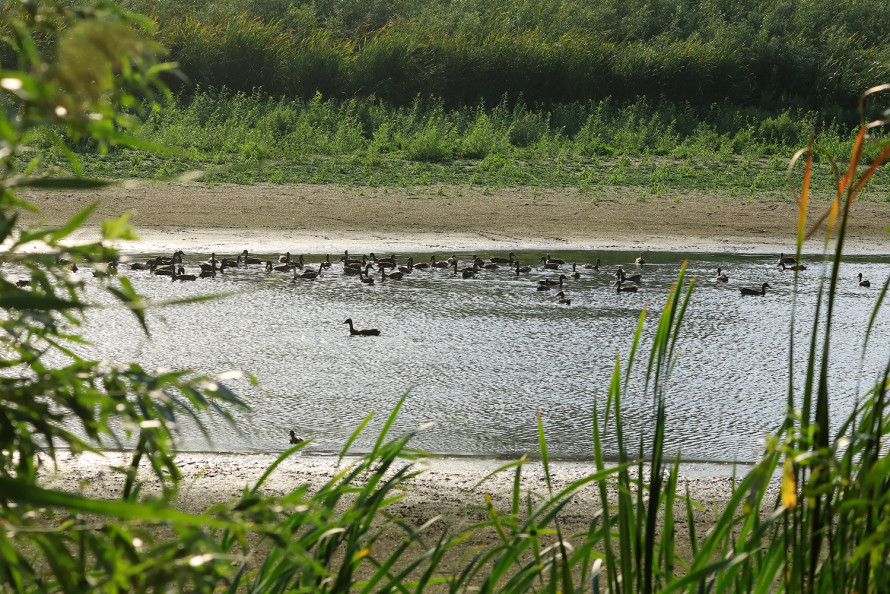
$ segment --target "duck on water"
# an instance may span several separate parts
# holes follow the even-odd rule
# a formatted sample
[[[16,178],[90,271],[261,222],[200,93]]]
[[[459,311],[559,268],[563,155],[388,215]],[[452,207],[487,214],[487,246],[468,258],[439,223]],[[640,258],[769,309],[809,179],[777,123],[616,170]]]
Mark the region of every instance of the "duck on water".
[[[355,329],[352,319],[348,317],[343,323],[349,325],[350,336],[379,336],[381,332],[377,329]]]

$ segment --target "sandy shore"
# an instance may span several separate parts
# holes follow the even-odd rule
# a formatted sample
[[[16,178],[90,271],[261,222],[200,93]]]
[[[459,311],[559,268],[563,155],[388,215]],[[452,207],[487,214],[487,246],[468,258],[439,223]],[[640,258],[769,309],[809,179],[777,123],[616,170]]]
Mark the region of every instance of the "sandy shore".
[[[351,188],[311,185],[208,185],[200,183],[171,183],[129,182],[96,191],[30,191],[22,194],[41,210],[37,213],[23,212],[23,220],[35,224],[59,225],[94,201],[100,204],[86,226],[72,238],[77,241],[95,240],[99,221],[129,213],[140,234],[140,242],[122,246],[124,250],[165,252],[180,249],[233,255],[246,248],[253,252],[329,253],[383,251],[533,248],[560,249],[609,249],[773,253],[794,251],[797,207],[793,201],[693,194],[646,198],[644,202],[615,190],[598,200],[573,191],[512,188],[494,190],[487,194],[477,188],[447,188],[442,196],[433,192]],[[848,231],[847,251],[862,253],[890,253],[890,203],[862,202],[855,204]],[[805,244],[804,251],[821,252],[824,235],[820,232]],[[828,203],[820,202],[811,207],[811,223],[826,210]]]
[[[431,522],[429,530],[437,535],[447,526],[450,534],[455,535],[486,519],[485,504],[487,494],[501,514],[509,511],[514,477],[512,470],[488,476],[509,461],[505,460],[439,457],[417,461],[414,466],[422,473],[406,482],[398,500],[386,509],[416,528]],[[236,501],[245,486],[252,487],[277,456],[270,454],[243,454],[190,453],[177,455],[177,463],[184,474],[177,508],[199,514],[214,504]],[[124,477],[110,468],[124,465],[130,461],[125,453],[109,452],[104,456],[60,454],[58,469],[46,468],[40,481],[47,487],[103,498],[120,496]],[[711,464],[685,464],[682,469],[677,491],[682,495],[687,489],[701,506],[694,514],[695,531],[701,538],[714,523],[716,511],[722,509],[732,492],[733,472],[743,475],[749,467]],[[261,490],[264,495],[280,496],[305,483],[313,491],[319,489],[341,470],[356,463],[357,458],[346,458],[340,465],[335,457],[307,456],[298,454],[283,462],[270,477]],[[560,528],[571,542],[580,541],[601,506],[595,482],[577,490],[560,515]],[[594,464],[581,462],[553,462],[551,466],[554,493],[595,471]],[[521,493],[547,494],[546,474],[540,461],[531,461],[523,468]],[[476,530],[471,538],[446,556],[445,567],[452,571],[463,567],[465,553],[473,547],[490,543],[495,535]],[[676,514],[677,552],[682,555],[689,554],[690,548],[685,510]],[[380,553],[393,550],[401,543],[402,532],[388,527],[374,546]],[[148,494],[159,486],[144,468],[142,474]],[[260,558],[264,545],[255,542]]]

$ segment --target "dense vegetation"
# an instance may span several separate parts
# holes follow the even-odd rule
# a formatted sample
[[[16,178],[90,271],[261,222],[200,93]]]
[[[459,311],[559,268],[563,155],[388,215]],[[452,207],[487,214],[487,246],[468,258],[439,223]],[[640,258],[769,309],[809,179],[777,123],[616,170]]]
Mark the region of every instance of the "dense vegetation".
[[[642,100],[622,107],[608,101],[587,105],[563,105],[539,112],[501,102],[497,106],[446,110],[437,101],[420,101],[401,109],[364,101],[270,99],[260,94],[236,95],[202,92],[188,101],[170,100],[147,117],[138,135],[142,140],[178,149],[162,157],[139,151],[121,151],[104,156],[87,149],[79,154],[86,173],[105,178],[145,177],[168,180],[189,171],[202,170],[206,181],[294,183],[299,182],[385,187],[411,192],[454,192],[465,186],[498,187],[518,185],[574,189],[594,199],[619,194],[626,199],[660,196],[682,197],[694,191],[750,199],[764,196],[790,200],[786,180],[789,155],[805,143],[816,124],[816,115],[784,112],[776,115],[714,106],[707,122],[700,120],[692,108],[663,105],[657,110]],[[818,126],[817,145],[834,154],[850,151],[855,137],[840,126]],[[832,169],[821,160],[815,169],[817,197],[831,198]],[[866,197],[886,201],[889,181],[885,167],[875,178]],[[66,153],[47,144],[47,166],[67,167]],[[874,159],[878,149],[869,146],[864,159]]]
[[[386,511],[415,469],[402,463],[418,455],[408,447],[412,435],[388,436],[396,406],[370,454],[313,493],[303,484],[281,497],[265,496],[260,489],[266,476],[232,501],[193,516],[171,506],[181,480],[171,441],[177,415],[222,414],[242,404],[226,387],[227,378],[82,359],[77,324],[92,306],[70,264],[83,259],[97,266],[117,256],[104,241],[73,247],[63,244],[88,216],[90,208],[59,229],[28,229],[18,223],[19,187],[89,187],[103,182],[32,175],[45,148],[53,146],[79,168],[66,140],[102,148],[145,145],[127,134],[144,94],[163,87],[153,45],[141,38],[137,25],[106,11],[74,12],[32,4],[15,18],[5,13],[0,35],[22,57],[22,69],[5,70],[0,77],[0,234],[2,263],[27,267],[31,279],[23,287],[0,276],[0,368],[0,590],[12,592],[143,592],[178,591],[312,592],[440,590],[665,592],[694,591],[884,592],[890,588],[890,460],[888,456],[890,359],[880,377],[866,383],[859,405],[834,435],[829,430],[832,385],[827,381],[836,290],[848,215],[876,169],[890,157],[890,147],[875,145],[860,128],[845,175],[837,182],[829,223],[836,239],[813,321],[809,354],[801,369],[789,355],[786,420],[766,444],[761,461],[739,482],[728,504],[706,535],[687,522],[692,550],[686,559],[676,556],[677,517],[692,517],[695,503],[677,494],[677,465],[665,461],[662,440],[670,412],[665,407],[665,390],[680,352],[677,337],[694,283],[681,272],[658,321],[648,360],[644,389],[657,413],[651,451],[634,450],[622,439],[622,397],[639,351],[644,309],[629,356],[617,361],[611,383],[597,391],[591,447],[598,470],[556,493],[552,487],[543,423],[539,420],[540,458],[546,472],[546,493],[530,493],[520,490],[523,459],[502,469],[516,474],[510,505],[498,510],[490,498],[481,503],[489,517],[472,529],[491,535],[489,543],[462,556],[462,568],[443,570],[444,551],[461,546],[467,535],[409,525]],[[123,488],[103,501],[43,488],[38,477],[64,447],[76,452],[104,446],[132,449],[131,462],[120,472]],[[559,515],[575,490],[594,483],[603,505],[583,534],[564,534]],[[123,275],[107,277],[102,286],[126,306],[145,330],[144,304]],[[404,545],[390,551],[374,549],[378,532],[386,523],[405,533]],[[104,224],[102,240],[128,238],[132,233],[124,218]],[[61,32],[57,53],[48,61],[32,37]],[[807,209],[812,150],[800,154],[805,179],[799,199],[802,215]],[[137,473],[146,465],[163,488],[148,498]],[[601,445],[614,434],[620,450],[617,464],[606,466]],[[872,168],[860,168],[861,148],[872,144]],[[767,496],[767,483],[781,475],[781,497]],[[890,278],[878,290],[877,309],[887,297]],[[798,256],[806,230],[803,215],[798,230]],[[792,314],[789,338],[798,333]],[[653,471],[644,480],[643,459]]]
[[[461,2],[322,0],[312,3],[277,0],[186,2],[125,0],[124,7],[149,16],[158,29],[153,37],[167,46],[185,78],[167,76],[176,94],[148,113],[140,140],[174,149],[161,159],[140,150],[101,154],[91,142],[75,144],[85,174],[109,178],[138,177],[170,179],[189,171],[202,170],[206,181],[334,183],[351,186],[379,186],[438,193],[450,187],[524,185],[574,188],[595,198],[620,187],[624,196],[681,195],[696,191],[743,197],[784,196],[786,159],[816,131],[816,144],[832,154],[849,151],[857,125],[855,98],[867,87],[890,78],[890,47],[880,25],[887,15],[883,2],[690,2],[667,0],[642,4],[566,0],[538,3],[515,0],[493,5],[475,0]],[[36,171],[72,170],[67,150],[45,138],[46,159]],[[815,167],[817,196],[830,194],[831,170],[825,165]],[[882,171],[873,182],[870,198],[886,199],[887,176]],[[4,64],[16,61],[9,46],[4,46]]]
[[[497,104],[505,95],[512,102],[521,97],[530,105],[596,101],[609,98],[620,104],[644,97],[651,104],[665,101],[707,108],[714,103],[759,107],[773,112],[790,108],[815,109],[828,118],[849,118],[851,104],[866,88],[890,78],[890,45],[886,36],[887,6],[880,0],[841,3],[819,0],[810,2],[751,0],[720,1],[654,0],[643,2],[560,0],[445,1],[415,0],[261,0],[205,2],[124,0],[124,6],[158,21],[158,37],[193,84],[249,93],[258,88],[268,95],[309,99],[318,91],[326,98],[375,97],[390,106],[409,106],[417,95],[439,97],[446,108]]]

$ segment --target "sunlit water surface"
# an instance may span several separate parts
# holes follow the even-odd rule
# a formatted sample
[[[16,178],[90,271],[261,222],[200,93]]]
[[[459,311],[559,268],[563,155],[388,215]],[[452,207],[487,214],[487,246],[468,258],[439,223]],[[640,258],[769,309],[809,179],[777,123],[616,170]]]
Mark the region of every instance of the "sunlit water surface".
[[[570,264],[555,272],[539,269],[540,252],[517,254],[535,269],[519,276],[506,266],[465,280],[447,270],[416,271],[402,280],[364,285],[336,264],[315,281],[293,280],[290,274],[264,271],[258,265],[226,271],[214,279],[183,283],[137,271],[127,271],[137,291],[150,300],[163,301],[210,293],[237,292],[220,300],[150,309],[148,318],[151,335],[143,334],[131,313],[112,308],[92,312],[82,333],[96,345],[82,350],[85,356],[139,362],[148,367],[188,368],[211,375],[238,368],[256,377],[258,386],[239,380],[228,383],[250,406],[250,411],[235,410],[236,429],[216,418],[206,419],[213,436],[210,444],[192,424],[181,425],[181,450],[278,451],[288,447],[288,429],[314,439],[310,451],[338,451],[368,414],[376,415],[351,449],[367,452],[400,396],[409,393],[392,429],[397,435],[432,422],[411,443],[434,453],[513,456],[536,451],[538,441],[536,411],[540,413],[551,457],[581,460],[592,456],[592,413],[595,402],[602,412],[617,359],[624,371],[641,311],[648,304],[642,343],[622,405],[625,437],[633,448],[652,431],[653,395],[642,390],[650,344],[661,309],[685,258],[688,262],[687,278],[697,278],[678,342],[678,357],[667,387],[667,448],[688,460],[749,461],[757,457],[762,438],[780,425],[786,406],[794,275],[776,269],[776,256],[684,253],[648,254],[638,294],[618,294],[612,285],[617,264],[634,273],[636,252],[555,252],[552,256],[579,263],[580,279],[563,281],[570,307],[555,304],[557,289],[536,291],[537,280],[571,273]],[[883,283],[890,272],[890,257],[848,257],[841,269],[830,361],[833,422],[844,417],[886,364],[890,348],[890,318],[885,307],[875,320],[868,348],[863,352],[864,335]],[[797,385],[801,384],[818,290],[828,264],[810,260],[799,278],[794,356]],[[380,337],[350,338],[344,319],[351,317],[359,328],[380,328]],[[758,287],[763,281],[771,284],[765,297],[740,297],[739,287]],[[111,303],[94,278],[84,270],[91,298]],[[580,264],[602,258],[600,271],[582,270]],[[856,286],[859,271],[873,283],[871,290]],[[718,265],[731,277],[727,284],[715,280]],[[185,260],[187,269],[194,273],[199,257]],[[616,453],[611,434],[605,439],[610,456]],[[429,261],[429,254],[413,254],[416,261]],[[473,255],[459,252],[462,267]],[[307,264],[324,257],[306,256]]]

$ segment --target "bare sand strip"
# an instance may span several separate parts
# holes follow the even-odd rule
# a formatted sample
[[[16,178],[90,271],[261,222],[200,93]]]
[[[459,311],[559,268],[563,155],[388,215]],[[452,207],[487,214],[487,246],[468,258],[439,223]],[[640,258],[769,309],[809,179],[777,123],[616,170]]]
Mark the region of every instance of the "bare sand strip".
[[[377,251],[436,251],[474,249],[611,249],[765,253],[794,252],[798,208],[794,201],[764,198],[691,194],[648,197],[643,201],[618,188],[597,199],[570,189],[505,188],[488,192],[478,188],[447,188],[442,195],[420,189],[388,191],[377,188],[349,188],[303,184],[246,186],[226,184],[128,182],[102,189],[78,192],[33,190],[22,194],[41,210],[37,213],[23,212],[23,220],[31,224],[59,225],[96,200],[99,206],[75,241],[96,240],[99,221],[129,213],[142,241],[121,246],[127,252],[171,252],[177,249],[233,255],[246,248],[253,252],[331,253]],[[856,202],[846,237],[848,252],[890,254],[890,202]],[[805,252],[818,253],[823,250],[824,234],[819,232],[803,246]],[[810,224],[829,207],[826,201],[811,205]]]
[[[512,470],[488,476],[510,460],[474,458],[436,457],[415,462],[415,467],[423,472],[407,482],[401,498],[386,509],[412,526],[419,527],[434,519],[431,528],[436,535],[447,526],[450,534],[455,535],[486,519],[485,497],[488,493],[500,514],[509,511],[514,475]],[[236,501],[245,486],[252,487],[275,459],[277,454],[187,453],[176,456],[183,475],[177,507],[190,513],[201,513],[213,504]],[[124,452],[107,452],[104,457],[90,454],[76,455],[61,453],[57,469],[46,467],[40,481],[46,487],[102,498],[114,498],[120,495],[124,477],[110,468],[125,465],[130,461]],[[703,506],[694,513],[695,531],[700,539],[714,523],[716,514],[731,496],[734,472],[742,477],[750,468],[744,465],[684,464],[678,484],[678,495],[685,495],[687,487],[693,499]],[[298,454],[287,459],[274,471],[261,490],[264,495],[281,496],[300,485],[309,485],[311,491],[317,490],[340,471],[356,462],[357,458],[347,457],[340,464],[334,456],[313,456]],[[577,490],[560,515],[560,527],[565,535],[583,535],[588,530],[591,520],[601,507],[596,482]],[[596,471],[593,463],[558,461],[550,465],[554,493]],[[542,463],[532,460],[522,468],[522,492],[547,496],[547,485]],[[492,535],[480,530],[446,560],[451,568],[459,568],[462,553],[489,541]],[[685,554],[690,551],[685,507],[676,511],[678,553]],[[376,546],[381,553],[394,549],[402,542],[399,530],[386,530]],[[141,476],[146,482],[148,494],[159,486],[144,468]]]

